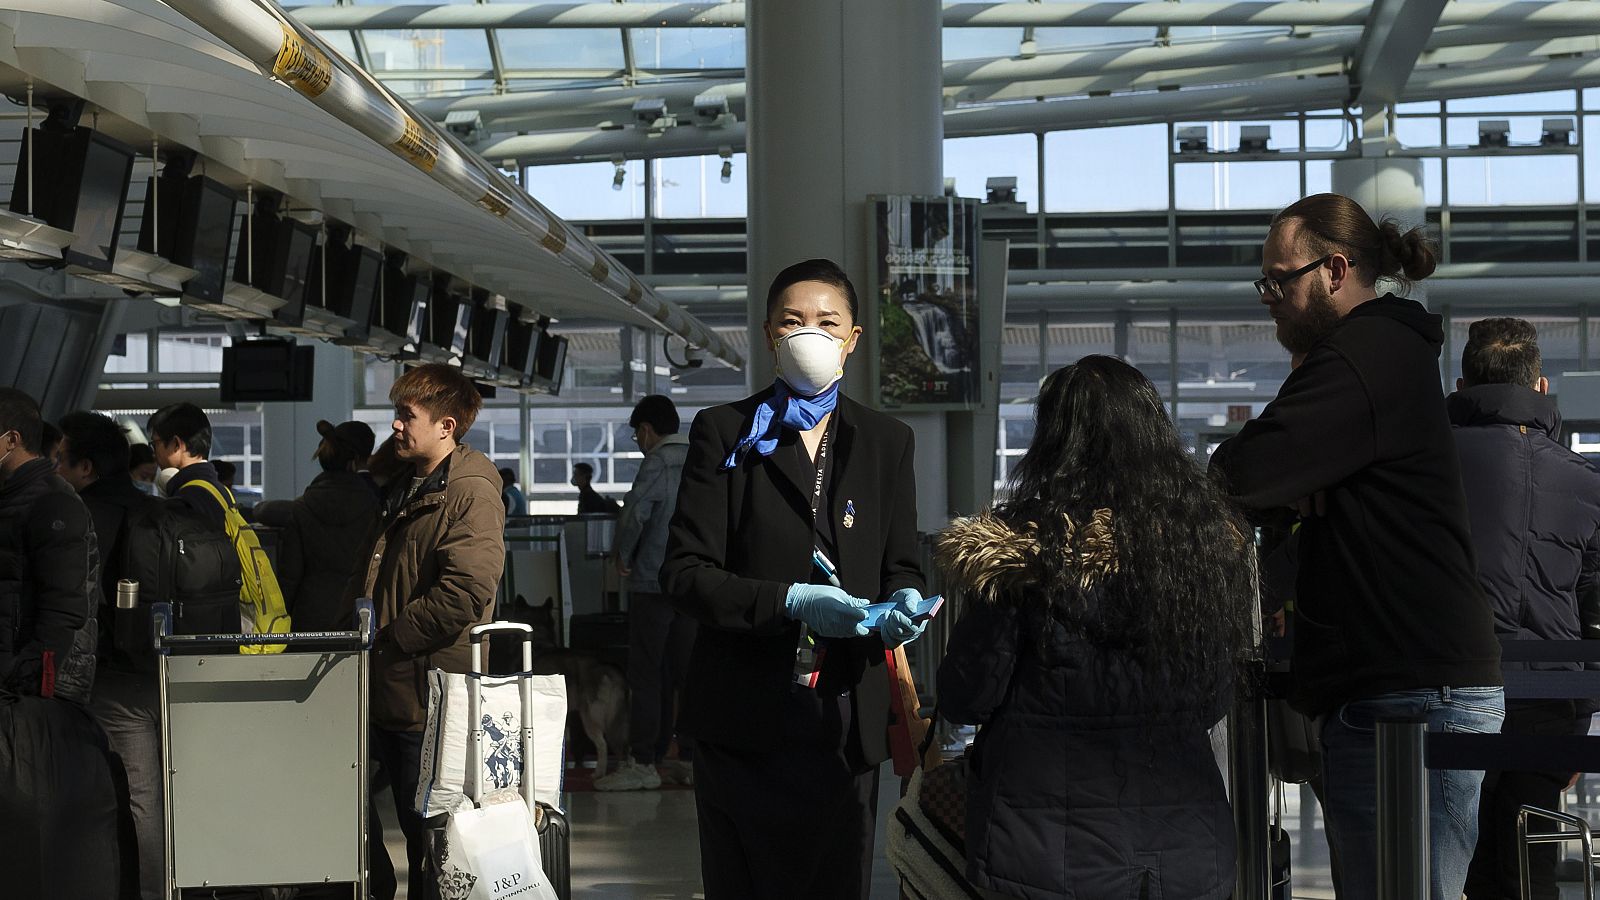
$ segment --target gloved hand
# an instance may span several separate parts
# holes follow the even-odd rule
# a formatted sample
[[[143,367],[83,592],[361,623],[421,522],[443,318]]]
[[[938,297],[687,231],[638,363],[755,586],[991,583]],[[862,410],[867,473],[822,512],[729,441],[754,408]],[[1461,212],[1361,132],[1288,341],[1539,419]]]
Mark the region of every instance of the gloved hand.
[[[828,585],[796,584],[790,586],[785,599],[785,612],[788,617],[802,622],[823,637],[841,638],[866,636],[870,631],[861,623],[866,617],[867,601],[852,596],[841,589]]]
[[[926,622],[913,622],[909,610],[910,604],[920,602],[923,598],[919,591],[913,588],[904,588],[897,591],[891,596],[890,601],[896,604],[896,608],[884,614],[879,627],[880,634],[887,649],[891,650],[914,640],[922,634],[926,626]]]

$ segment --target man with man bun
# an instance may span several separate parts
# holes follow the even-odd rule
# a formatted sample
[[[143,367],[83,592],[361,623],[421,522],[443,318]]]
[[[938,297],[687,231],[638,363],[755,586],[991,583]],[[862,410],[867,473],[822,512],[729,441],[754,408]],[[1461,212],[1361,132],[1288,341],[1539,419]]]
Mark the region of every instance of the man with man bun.
[[[1324,809],[1329,839],[1340,868],[1340,898],[1376,896],[1377,843],[1375,721],[1406,714],[1424,718],[1430,731],[1498,732],[1504,709],[1498,647],[1487,602],[1478,584],[1458,463],[1440,382],[1441,318],[1414,301],[1378,290],[1380,279],[1405,287],[1435,270],[1434,249],[1420,228],[1403,231],[1392,221],[1377,222],[1348,196],[1321,193],[1300,200],[1275,215],[1263,249],[1262,278],[1255,283],[1286,350],[1305,356],[1274,398],[1214,459],[1238,504],[1260,514],[1301,512],[1300,561],[1294,616],[1293,702],[1316,720],[1323,749]],[[1458,900],[1477,838],[1477,807],[1483,772],[1429,770],[1430,898]]]

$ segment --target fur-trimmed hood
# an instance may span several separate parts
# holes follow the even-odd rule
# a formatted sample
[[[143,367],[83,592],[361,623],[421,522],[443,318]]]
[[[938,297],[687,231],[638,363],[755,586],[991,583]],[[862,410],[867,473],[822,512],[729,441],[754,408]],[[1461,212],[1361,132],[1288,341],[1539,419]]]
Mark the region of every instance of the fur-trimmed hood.
[[[938,535],[935,544],[935,562],[951,584],[966,594],[994,604],[1003,596],[1021,596],[1039,587],[1045,576],[1036,521],[1008,522],[991,512],[956,519]],[[1100,507],[1084,522],[1066,516],[1065,549],[1069,569],[1079,573],[1079,587],[1086,590],[1117,569],[1112,510]]]

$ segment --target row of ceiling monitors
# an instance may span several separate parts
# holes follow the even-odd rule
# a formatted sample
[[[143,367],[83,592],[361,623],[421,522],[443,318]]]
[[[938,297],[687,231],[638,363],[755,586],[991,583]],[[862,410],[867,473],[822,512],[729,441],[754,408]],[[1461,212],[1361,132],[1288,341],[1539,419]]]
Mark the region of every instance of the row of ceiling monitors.
[[[255,191],[253,207],[238,219],[239,192],[203,175],[190,175],[188,161],[170,158],[159,176],[148,178],[136,252],[119,247],[135,153],[132,147],[84,127],[50,128],[48,122],[22,143],[10,205],[11,216],[0,222],[0,257],[64,263],[72,274],[136,292],[181,293],[184,303],[229,317],[256,320],[277,333],[304,335],[403,360],[456,361],[481,384],[557,394],[565,365],[567,339],[549,333],[550,319],[520,312],[501,297],[444,272],[424,267],[400,250],[377,247],[343,223],[310,224],[287,209],[284,197],[268,191]],[[53,244],[40,235],[52,228],[59,237]]]

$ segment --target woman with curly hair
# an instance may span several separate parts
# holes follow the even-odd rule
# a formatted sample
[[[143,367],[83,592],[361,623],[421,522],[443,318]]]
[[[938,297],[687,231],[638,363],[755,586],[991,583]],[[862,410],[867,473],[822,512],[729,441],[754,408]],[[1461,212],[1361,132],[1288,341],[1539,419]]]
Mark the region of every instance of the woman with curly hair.
[[[1109,356],[1089,356],[1048,376],[1037,400],[1035,435],[1001,504],[990,513],[954,522],[938,539],[937,561],[964,598],[964,614],[955,627],[938,678],[939,712],[953,722],[983,725],[969,760],[967,811],[968,878],[981,890],[1014,897],[1221,898],[1234,884],[1233,822],[1208,733],[1232,703],[1236,664],[1252,640],[1252,548],[1220,492],[1182,445],[1152,384],[1135,368]]]

